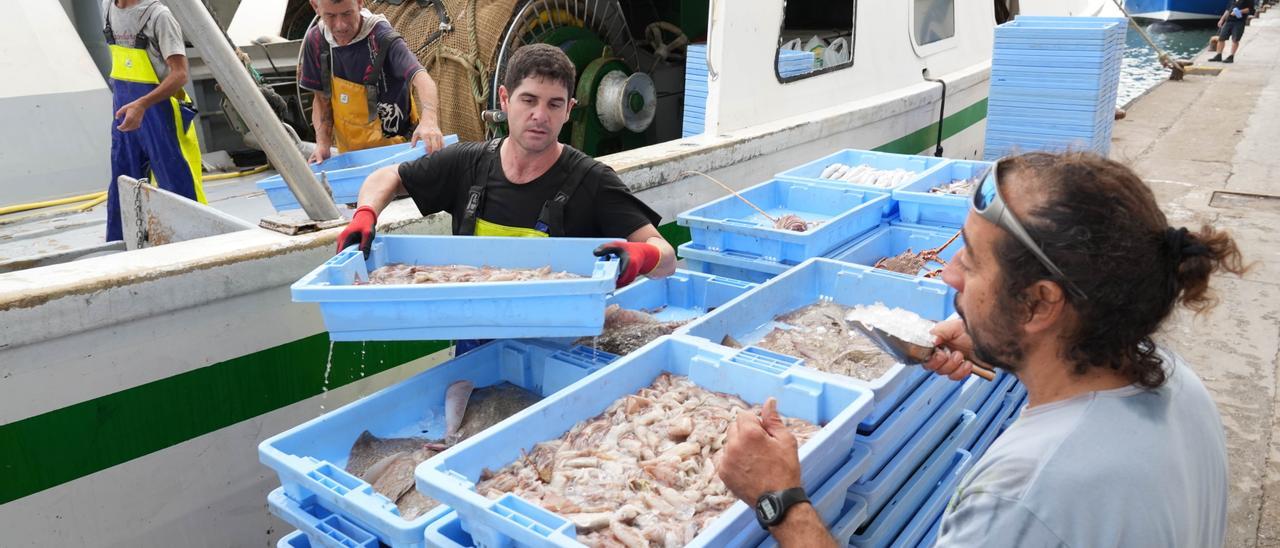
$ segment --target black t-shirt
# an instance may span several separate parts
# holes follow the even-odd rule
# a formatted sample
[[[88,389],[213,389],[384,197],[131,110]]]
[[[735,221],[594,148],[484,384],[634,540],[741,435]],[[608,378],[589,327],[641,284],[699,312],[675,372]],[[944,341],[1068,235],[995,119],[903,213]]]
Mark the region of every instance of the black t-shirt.
[[[1249,13],[1244,13],[1242,18],[1236,18],[1232,15],[1228,15],[1231,19],[1242,20],[1254,14],[1255,6],[1255,0],[1234,0],[1232,7],[1243,10],[1248,9]]]
[[[453,216],[453,234],[459,234],[470,187],[483,176],[486,181],[486,190],[477,214],[478,219],[509,227],[534,228],[544,203],[553,198],[565,183],[571,169],[579,158],[592,164],[585,178],[564,207],[564,237],[596,237],[624,239],[647,224],[658,225],[661,217],[630,192],[611,168],[566,145],[556,163],[545,173],[529,183],[516,185],[507,180],[496,151],[488,152],[488,142],[456,143],[433,154],[399,166],[401,181],[423,216],[446,210]],[[491,168],[486,175],[480,173],[487,164]]]

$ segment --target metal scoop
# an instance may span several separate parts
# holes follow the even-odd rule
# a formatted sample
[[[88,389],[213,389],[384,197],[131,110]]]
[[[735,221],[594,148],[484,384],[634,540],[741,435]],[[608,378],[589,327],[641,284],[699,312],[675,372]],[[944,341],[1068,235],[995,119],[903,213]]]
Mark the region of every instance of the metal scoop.
[[[881,349],[899,362],[910,365],[918,365],[927,361],[937,349],[931,346],[923,346],[903,340],[876,327],[865,324],[859,321],[849,321],[850,326],[864,335]],[[973,364],[972,373],[990,381],[995,380],[997,373]]]

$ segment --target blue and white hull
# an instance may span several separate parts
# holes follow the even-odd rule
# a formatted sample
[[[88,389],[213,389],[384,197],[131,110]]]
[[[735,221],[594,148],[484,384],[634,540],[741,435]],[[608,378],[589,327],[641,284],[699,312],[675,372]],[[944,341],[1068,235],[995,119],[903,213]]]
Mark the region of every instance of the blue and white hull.
[[[1125,0],[1125,7],[1134,18],[1147,20],[1177,22],[1187,22],[1213,20],[1218,18],[1227,8],[1229,0]]]

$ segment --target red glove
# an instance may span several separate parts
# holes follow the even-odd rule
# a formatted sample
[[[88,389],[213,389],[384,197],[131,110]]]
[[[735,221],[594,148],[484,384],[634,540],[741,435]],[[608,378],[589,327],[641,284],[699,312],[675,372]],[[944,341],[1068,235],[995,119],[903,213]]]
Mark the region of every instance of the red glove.
[[[594,250],[594,255],[598,257],[614,255],[620,259],[619,272],[617,279],[617,287],[623,287],[630,284],[639,276],[653,271],[657,266],[661,257],[661,252],[656,246],[647,243],[620,241],[602,245]]]
[[[355,212],[350,223],[337,238],[337,252],[341,253],[344,249],[354,244],[358,244],[366,260],[369,256],[371,244],[375,236],[376,230],[377,214],[370,206],[360,206]]]

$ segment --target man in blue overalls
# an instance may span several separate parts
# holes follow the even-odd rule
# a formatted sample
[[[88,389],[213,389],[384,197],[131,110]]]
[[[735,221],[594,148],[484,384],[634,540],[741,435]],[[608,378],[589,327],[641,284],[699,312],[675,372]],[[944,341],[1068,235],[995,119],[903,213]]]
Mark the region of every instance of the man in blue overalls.
[[[105,0],[104,34],[112,56],[111,80],[115,113],[112,131],[112,175],[108,186],[107,241],[123,240],[117,184],[120,175],[150,180],[161,188],[204,203],[205,199],[201,184],[201,162],[194,124],[195,112],[183,89],[188,77],[188,65],[180,28],[168,8],[156,0]]]

